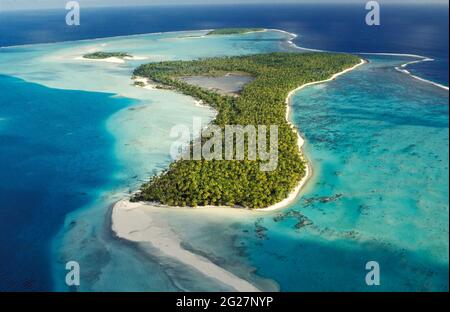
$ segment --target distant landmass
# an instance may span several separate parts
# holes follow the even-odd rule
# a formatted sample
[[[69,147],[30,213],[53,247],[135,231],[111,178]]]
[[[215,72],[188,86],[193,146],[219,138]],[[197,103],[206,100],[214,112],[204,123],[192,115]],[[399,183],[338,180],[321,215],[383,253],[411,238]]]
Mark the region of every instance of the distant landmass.
[[[216,29],[212,31],[211,31],[206,35],[221,35],[240,34],[248,33],[252,32],[263,31],[265,30],[262,28],[224,28],[220,29]]]
[[[131,57],[133,56],[129,54],[124,52],[93,52],[95,53],[90,53],[83,55],[84,58],[91,59],[105,59],[109,58],[114,57],[122,59],[128,57],[132,58]]]

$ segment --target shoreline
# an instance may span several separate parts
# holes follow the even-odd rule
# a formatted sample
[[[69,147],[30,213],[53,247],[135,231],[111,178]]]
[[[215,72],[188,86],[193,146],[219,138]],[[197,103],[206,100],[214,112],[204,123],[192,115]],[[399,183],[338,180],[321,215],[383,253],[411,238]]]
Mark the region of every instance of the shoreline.
[[[140,76],[134,76],[130,79],[135,83],[140,83],[143,85],[135,84],[133,85],[136,87],[141,88],[149,90],[158,90],[158,84],[152,83],[148,78]],[[211,110],[213,113],[215,117],[218,113],[215,109],[210,106],[205,104],[202,100],[198,100],[193,98],[192,97],[194,106],[203,108]]]
[[[149,79],[145,77],[138,76],[134,76],[131,80],[132,80],[135,87],[138,87],[143,88],[149,90],[154,90],[158,89],[155,87],[158,85],[150,83]],[[136,83],[140,83],[143,85],[134,84]]]
[[[292,98],[295,94],[297,92],[309,86],[330,82],[343,75],[357,68],[358,67],[367,63],[365,59],[360,59],[360,63],[357,64],[340,72],[333,74],[330,78],[319,81],[316,81],[304,84],[290,91],[285,99],[286,109],[286,116],[285,114],[286,121],[291,128],[296,134],[298,139],[297,144],[300,154],[305,163],[305,176],[299,181],[297,185],[285,199],[275,204],[268,207],[255,209],[251,209],[243,207],[215,206],[182,207],[164,205],[159,203],[149,203],[141,202],[141,204],[159,207],[174,208],[186,208],[193,209],[212,208],[216,207],[220,208],[239,209],[248,210],[258,212],[265,212],[278,210],[287,207],[295,200],[296,200],[302,190],[312,176],[313,170],[311,163],[305,155],[303,148],[305,140],[301,135],[299,129],[290,121],[291,111],[291,104]],[[156,88],[150,83],[148,78],[136,76],[131,79],[145,84],[140,88],[151,89]],[[211,108],[211,107],[200,103],[194,99],[194,105]]]
[[[182,247],[182,242],[176,233],[165,223],[161,219],[155,220],[151,213],[155,209],[168,209],[141,203],[132,203],[125,199],[116,203],[113,208],[111,214],[111,228],[117,237],[130,241],[138,243],[149,243],[165,256],[169,257],[176,260],[185,265],[189,266],[210,278],[218,281],[240,292],[261,292],[261,289],[244,279],[239,277],[215,264],[205,257],[190,251]]]
[[[396,70],[413,78],[418,80],[435,86],[444,90],[449,91],[449,87],[439,83],[418,76],[413,74],[409,71],[405,69],[408,65],[424,62],[435,61],[434,59],[425,56],[413,54],[403,53],[379,52],[352,52],[332,51],[309,48],[299,46],[292,41],[299,36],[297,34],[282,30],[278,29],[266,29],[266,31],[273,31],[283,33],[292,37],[286,42],[295,48],[307,51],[316,52],[339,53],[347,53],[359,55],[377,55],[407,57],[413,58],[417,58],[420,60],[411,61],[407,62],[395,67]]]
[[[143,202],[131,203],[128,198],[120,200],[113,206],[110,218],[111,222],[111,229],[116,236],[129,241],[149,244],[165,255],[195,269],[206,276],[216,280],[240,292],[261,292],[259,288],[243,278],[239,277],[215,264],[203,256],[190,251],[182,247],[182,241],[169,225],[163,220],[155,220],[158,211],[172,209],[173,211],[188,210],[193,212],[210,213],[216,214],[220,212],[229,216],[234,213],[239,216],[263,212],[269,212],[284,208],[297,199],[301,191],[312,176],[312,167],[303,150],[305,140],[300,134],[299,129],[290,121],[292,97],[295,93],[309,86],[328,82],[334,80],[338,77],[345,74],[366,63],[362,58],[359,63],[338,73],[327,79],[304,84],[295,89],[290,91],[286,98],[286,119],[292,130],[296,132],[298,139],[297,143],[301,156],[305,161],[305,175],[287,198],[280,202],[267,208],[257,209],[238,208],[223,206],[183,207],[172,207],[155,203]],[[142,77],[133,77],[143,82]]]
[[[297,49],[299,49],[314,52],[343,53],[366,55],[375,55],[398,56],[412,57],[422,59],[416,61],[404,63],[399,67],[406,67],[412,63],[416,63],[428,61],[435,61],[434,59],[424,56],[414,54],[386,52],[352,52],[332,51],[309,48],[299,46],[292,41],[300,35],[279,29],[266,28],[259,31],[253,31],[256,32],[264,32],[271,31],[283,33],[292,37],[286,42]],[[100,37],[88,39],[70,40],[65,40],[57,42],[50,42],[14,45],[6,46],[0,46],[0,49],[28,47],[39,45],[48,45],[62,43],[97,41],[115,38],[136,37],[149,35],[185,33],[196,32],[207,32],[215,29],[199,29],[197,30],[185,30],[161,32],[154,32],[138,34],[134,34],[115,36]],[[398,67],[394,68],[402,73],[406,74],[417,80],[434,85],[439,88],[449,91],[449,87],[439,83],[418,76],[410,73],[410,71],[402,70]],[[201,38],[208,37],[205,35],[179,38],[177,39]]]
[[[292,97],[299,91],[309,86],[325,83],[329,82],[334,80],[340,76],[345,74],[357,68],[358,67],[367,63],[367,61],[361,59],[360,63],[353,66],[333,75],[333,76],[327,79],[319,81],[307,83],[291,91],[288,95],[285,102],[286,104],[286,121],[296,133],[298,138],[297,142],[300,153],[302,157],[305,162],[305,175],[300,181],[293,191],[289,195],[287,198],[280,202],[266,208],[254,209],[256,211],[274,211],[279,209],[284,208],[292,203],[300,194],[302,190],[313,175],[313,169],[312,165],[305,154],[303,148],[305,143],[305,139],[301,135],[299,130],[291,121],[291,109]]]

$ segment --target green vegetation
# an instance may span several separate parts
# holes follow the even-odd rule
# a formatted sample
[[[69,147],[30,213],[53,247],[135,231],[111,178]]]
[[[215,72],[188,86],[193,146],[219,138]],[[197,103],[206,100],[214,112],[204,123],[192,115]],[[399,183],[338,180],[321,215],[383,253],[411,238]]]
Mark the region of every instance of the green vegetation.
[[[135,80],[134,85],[140,87],[144,87],[145,85],[145,83],[141,81],[136,81]]]
[[[155,201],[172,206],[189,206],[222,205],[255,208],[267,207],[284,200],[305,175],[305,163],[297,146],[297,135],[285,119],[286,107],[285,99],[290,91],[306,83],[327,79],[334,74],[359,63],[359,57],[344,54],[308,53],[273,53],[258,55],[204,59],[193,61],[175,61],[145,64],[135,70],[134,75],[146,77],[162,85],[170,86],[183,93],[203,101],[218,111],[217,118],[212,122],[223,129],[225,125],[278,125],[279,136],[278,151],[278,165],[276,171],[264,172],[260,170],[261,160],[251,161],[246,157],[243,161],[197,160],[180,160],[171,164],[168,170],[153,178],[141,187],[140,191],[132,200]],[[239,97],[223,95],[183,82],[180,77],[199,75],[220,76],[230,72],[245,72],[256,78],[245,86]]]
[[[209,32],[207,35],[224,35],[239,34],[243,34],[251,32],[259,31],[263,31],[265,29],[261,28],[225,28],[221,29],[217,29]]]
[[[133,57],[127,53],[121,52],[93,52],[95,53],[90,53],[83,56],[84,58],[93,59],[104,59],[112,57],[122,58],[129,57]]]

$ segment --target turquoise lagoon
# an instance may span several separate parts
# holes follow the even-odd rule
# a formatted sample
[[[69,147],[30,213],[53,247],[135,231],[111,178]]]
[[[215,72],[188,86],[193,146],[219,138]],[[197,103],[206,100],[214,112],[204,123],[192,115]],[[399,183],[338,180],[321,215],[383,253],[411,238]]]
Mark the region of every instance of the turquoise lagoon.
[[[303,195],[288,211],[297,211],[307,216],[314,224],[299,231],[292,228],[292,219],[275,223],[271,217],[264,220],[269,239],[263,243],[264,248],[251,248],[255,263],[266,263],[277,260],[285,265],[273,266],[261,265],[261,275],[277,277],[284,290],[347,291],[371,290],[388,291],[440,291],[448,289],[448,177],[448,92],[428,84],[419,83],[414,79],[396,72],[393,66],[404,60],[370,57],[370,63],[332,82],[307,88],[295,95],[293,107],[293,120],[307,139],[306,153],[313,165],[314,175]],[[375,288],[366,286],[363,276],[366,263],[371,260],[379,262],[381,269],[381,285]],[[290,272],[281,267],[290,267]]]
[[[448,290],[448,92],[398,72],[393,67],[411,60],[403,57],[370,57],[368,64],[330,83],[309,87],[296,94],[293,101],[293,120],[307,140],[306,153],[314,168],[314,175],[300,198],[285,210],[228,215],[171,210],[160,214],[183,241],[183,247],[202,254],[240,277],[251,280],[263,289],[273,289],[273,285],[283,291],[389,291]],[[69,290],[65,284],[65,263],[70,260],[79,261],[82,271],[81,291],[127,291],[228,290],[225,286],[160,254],[145,244],[134,244],[115,238],[110,227],[110,206],[133,191],[151,175],[165,169],[170,162],[170,128],[180,122],[190,126],[193,117],[201,117],[206,124],[215,114],[207,108],[195,106],[193,99],[170,91],[150,90],[134,87],[130,78],[133,69],[140,64],[155,61],[257,53],[290,50],[285,33],[271,32],[232,36],[201,37],[205,33],[197,31],[133,36],[0,49],[0,74],[20,85],[15,101],[25,100],[18,95],[28,93],[42,98],[42,93],[33,93],[33,88],[43,88],[39,92],[54,93],[59,100],[36,101],[35,105],[49,105],[48,111],[39,112],[39,125],[34,117],[24,118],[22,123],[35,125],[31,132],[21,128],[7,128],[22,112],[12,110],[6,100],[0,101],[0,134],[18,135],[32,142],[46,120],[53,122],[67,115],[78,114],[95,130],[59,146],[63,161],[67,150],[82,156],[75,165],[62,162],[65,169],[47,192],[62,195],[55,201],[45,205],[47,218],[59,216],[42,237],[42,246],[28,242],[30,246],[44,248],[38,260],[42,268],[37,281],[52,277],[45,287],[61,291]],[[78,59],[81,55],[95,50],[127,52],[147,59],[119,64]],[[99,181],[82,185],[84,199],[66,204],[65,181],[72,171],[82,177],[89,173]],[[380,262],[382,285],[368,288],[365,283],[365,264],[372,260]],[[297,229],[299,216],[306,216],[313,224]],[[38,215],[33,224],[45,223],[46,215]],[[21,183],[32,183],[28,176],[21,176]],[[76,185],[69,188],[72,193],[80,192]],[[19,146],[23,143],[9,140],[9,144]],[[79,101],[82,113],[73,108]],[[59,135],[59,128],[48,129]],[[94,170],[103,163],[103,170]],[[76,124],[83,130],[82,121]]]

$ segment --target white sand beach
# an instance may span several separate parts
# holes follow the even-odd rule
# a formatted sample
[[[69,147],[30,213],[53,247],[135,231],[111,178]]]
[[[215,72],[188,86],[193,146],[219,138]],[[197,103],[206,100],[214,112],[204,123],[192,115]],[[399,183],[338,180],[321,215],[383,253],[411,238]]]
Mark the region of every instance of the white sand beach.
[[[335,74],[328,79],[320,81],[308,83],[301,86],[291,91],[288,95],[286,99],[287,108],[286,109],[286,119],[292,128],[296,133],[298,137],[298,147],[302,156],[304,159],[306,164],[305,171],[305,175],[298,184],[295,188],[289,195],[286,199],[276,204],[266,208],[254,210],[257,211],[274,211],[285,207],[291,204],[299,195],[301,191],[311,177],[312,175],[312,167],[310,163],[305,156],[303,151],[303,147],[305,142],[304,138],[301,136],[297,128],[292,123],[290,118],[291,110],[291,101],[294,94],[304,88],[308,86],[325,83],[331,81],[344,74],[351,71],[367,62],[365,60],[361,59],[360,63],[350,68],[346,69],[341,72]]]
[[[135,76],[131,79],[136,83],[140,83],[139,84],[135,84],[135,86],[144,88],[145,89],[150,90],[154,90],[156,89],[156,85],[150,82],[151,81],[147,78],[139,76]],[[140,84],[142,85],[139,85]]]
[[[308,86],[325,83],[334,80],[340,76],[345,74],[366,63],[365,59],[361,59],[360,62],[352,67],[335,74],[330,78],[325,80],[307,83],[291,91],[288,95],[286,99],[286,119],[292,128],[296,132],[298,139],[297,143],[300,151],[305,160],[306,165],[305,172],[305,176],[300,180],[298,184],[295,188],[289,195],[286,199],[276,204],[266,208],[252,210],[255,211],[263,212],[266,211],[274,211],[288,206],[297,198],[300,193],[302,189],[306,184],[312,175],[312,166],[304,155],[303,148],[305,141],[303,137],[300,134],[297,128],[290,122],[291,104],[292,96],[297,92]],[[153,85],[149,82],[147,78],[143,77],[134,77],[134,81],[138,81],[144,83],[144,88],[153,88]],[[195,105],[202,105],[202,103],[195,101]],[[180,208],[190,208],[188,207],[177,207]],[[201,208],[209,208],[207,207],[198,207]],[[142,205],[146,205],[143,202]],[[230,207],[232,209],[236,208]]]
[[[216,280],[240,292],[259,292],[259,289],[247,281],[220,267],[204,257],[182,248],[180,239],[171,228],[160,219],[154,221],[152,212],[159,209],[166,209],[168,208],[144,203],[132,203],[127,200],[121,200],[114,206],[112,214],[112,228],[118,237],[135,242],[144,242],[149,243],[166,256],[170,257],[199,271],[206,276]]]
[[[239,277],[215,264],[205,257],[194,253],[182,247],[180,239],[173,229],[162,218],[154,219],[158,210],[164,210],[173,209],[172,213],[189,210],[195,213],[213,213],[220,217],[226,215],[236,215],[241,218],[248,214],[273,211],[286,207],[296,199],[312,174],[312,167],[307,160],[306,174],[296,187],[285,200],[264,209],[251,210],[228,207],[200,207],[196,208],[184,207],[170,207],[154,203],[139,202],[134,204],[127,199],[120,200],[113,208],[112,215],[112,228],[118,237],[134,242],[149,243],[163,254],[195,269],[203,274],[220,282],[238,291],[245,292],[257,292],[261,290],[244,279]],[[290,121],[290,108],[292,97],[296,92],[308,86],[328,82],[364,64],[365,60],[361,59],[360,63],[337,74],[326,80],[305,84],[290,92],[286,99],[286,118],[291,126],[298,136],[298,147],[303,156],[303,146],[305,141],[301,136],[296,128]],[[149,84],[148,79],[141,77],[134,77],[134,81],[141,81],[147,88]]]

